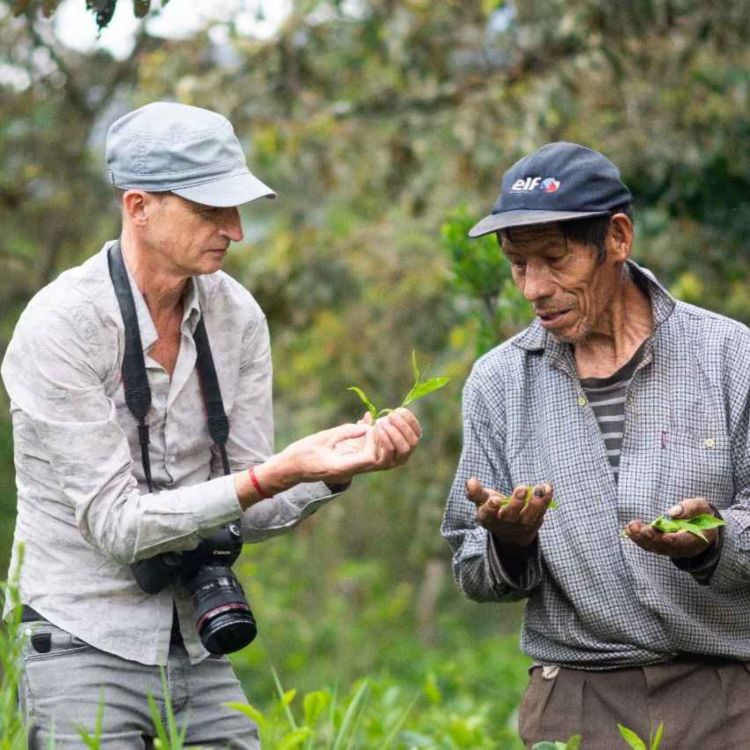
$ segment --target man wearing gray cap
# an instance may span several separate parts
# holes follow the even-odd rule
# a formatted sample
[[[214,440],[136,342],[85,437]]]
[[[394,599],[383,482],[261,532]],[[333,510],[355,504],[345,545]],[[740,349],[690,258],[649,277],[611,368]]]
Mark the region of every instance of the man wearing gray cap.
[[[18,494],[13,569],[25,548],[20,582],[27,639],[20,699],[28,724],[29,747],[80,748],[79,727],[92,731],[103,703],[102,746],[112,750],[150,747],[154,733],[147,695],[163,706],[159,667],[164,667],[178,724],[187,723],[187,746],[258,748],[257,730],[248,719],[224,705],[244,698],[225,654],[250,642],[255,634],[254,617],[231,567],[244,541],[258,541],[292,528],[343,489],[355,474],[398,466],[407,460],[419,441],[420,425],[410,411],[401,408],[376,424],[366,420],[313,434],[274,454],[269,336],[264,316],[251,294],[219,269],[231,243],[243,238],[237,206],[275,193],[250,173],[230,122],[214,112],[178,104],[154,102],[123,117],[111,126],[106,140],[109,175],[122,203],[122,235],[80,266],[66,272],[35,296],[20,318],[2,365],[2,376],[11,400]]]
[[[631,195],[614,164],[596,151],[571,143],[551,143],[517,162],[505,174],[495,209],[469,232],[472,237],[495,233],[517,284],[537,315],[531,326],[476,361],[463,395],[464,444],[441,530],[453,549],[454,574],[459,587],[471,599],[500,602],[527,599],[521,645],[534,662],[519,716],[520,735],[526,744],[582,735],[584,749],[620,748],[619,722],[647,738],[663,722],[663,748],[747,748],[750,735],[750,414],[750,331],[739,323],[674,299],[650,272],[630,260],[633,237]]]

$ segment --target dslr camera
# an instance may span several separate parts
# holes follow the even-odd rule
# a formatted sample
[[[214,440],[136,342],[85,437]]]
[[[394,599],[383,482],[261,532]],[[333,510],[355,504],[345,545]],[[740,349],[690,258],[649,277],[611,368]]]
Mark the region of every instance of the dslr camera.
[[[132,567],[137,582],[146,593],[157,594],[169,584],[179,583],[190,595],[194,611],[196,629],[206,650],[213,654],[227,654],[238,650],[249,644],[257,635],[257,626],[241,585],[231,569],[242,548],[241,532],[237,524],[230,524],[202,540],[194,550],[178,553],[165,553],[136,562]]]

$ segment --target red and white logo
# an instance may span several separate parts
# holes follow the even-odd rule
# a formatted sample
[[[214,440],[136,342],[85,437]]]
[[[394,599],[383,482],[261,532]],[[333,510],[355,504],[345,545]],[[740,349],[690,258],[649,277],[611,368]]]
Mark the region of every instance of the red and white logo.
[[[538,176],[534,177],[520,178],[513,183],[510,190],[512,192],[530,192],[536,190],[537,188],[543,192],[554,192],[558,190],[560,186],[560,181],[552,177],[545,178]]]

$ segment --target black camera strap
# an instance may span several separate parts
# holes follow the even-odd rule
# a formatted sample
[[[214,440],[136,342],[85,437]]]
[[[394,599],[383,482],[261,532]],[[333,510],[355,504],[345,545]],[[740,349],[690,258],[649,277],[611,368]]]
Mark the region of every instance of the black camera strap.
[[[108,250],[108,263],[111,278],[122,316],[125,332],[125,348],[122,367],[122,373],[126,404],[133,415],[138,421],[138,432],[143,468],[149,491],[153,493],[149,451],[149,428],[146,417],[151,404],[151,390],[148,382],[143,349],[133,296],[119,241],[115,241]],[[224,473],[229,475],[230,469],[225,445],[229,434],[229,423],[224,409],[217,375],[202,314],[193,333],[196,349],[196,367],[206,408],[209,433],[220,451]]]

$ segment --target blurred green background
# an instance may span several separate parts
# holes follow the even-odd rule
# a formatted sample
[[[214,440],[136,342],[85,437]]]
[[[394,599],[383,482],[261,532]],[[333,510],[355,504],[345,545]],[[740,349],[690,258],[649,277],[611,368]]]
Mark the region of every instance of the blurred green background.
[[[102,40],[135,11],[130,0],[121,0],[110,29],[87,50],[76,49],[62,25],[63,13],[86,0],[0,3],[0,350],[5,348],[20,310],[37,290],[63,270],[93,253],[118,231],[118,212],[103,174],[103,138],[110,121],[137,105],[162,98],[212,108],[229,117],[245,146],[251,169],[278,191],[279,200],[253,203],[243,211],[246,239],[229,254],[226,269],[251,290],[268,314],[274,350],[277,445],[360,414],[360,403],[345,387],[360,384],[379,405],[396,404],[411,385],[410,350],[436,374],[452,375],[450,386],[415,406],[426,436],[407,468],[357,480],[351,490],[290,535],[246,549],[238,566],[262,630],[258,641],[234,658],[251,701],[260,706],[273,702],[272,664],[285,687],[350,689],[365,675],[374,683],[373,701],[381,715],[418,697],[405,725],[404,747],[516,748],[511,730],[528,663],[516,646],[522,607],[465,602],[451,580],[449,549],[437,531],[461,444],[460,389],[476,355],[501,341],[530,319],[492,239],[469,244],[464,231],[494,204],[501,175],[514,160],[550,140],[573,140],[600,149],[618,165],[636,198],[635,259],[651,268],[681,298],[749,322],[747,229],[750,225],[750,4],[708,0],[518,0],[297,0],[287,3],[226,2],[224,11],[202,16],[190,0],[170,0],[160,26],[157,6],[133,29],[132,50],[115,58]],[[5,404],[0,434],[0,558],[7,560],[14,519],[12,448]],[[162,38],[167,11],[192,25],[180,39]]]

